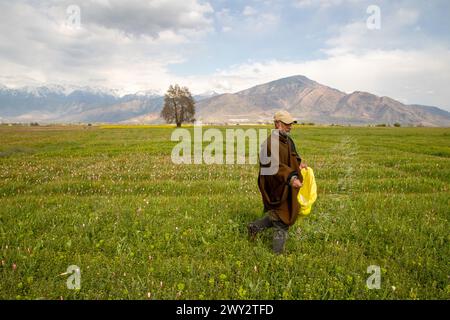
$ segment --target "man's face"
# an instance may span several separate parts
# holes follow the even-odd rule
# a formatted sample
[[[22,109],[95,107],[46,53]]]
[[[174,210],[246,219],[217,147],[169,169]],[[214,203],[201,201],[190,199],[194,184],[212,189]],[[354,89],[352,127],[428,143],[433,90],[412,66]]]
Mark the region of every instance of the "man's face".
[[[276,128],[280,130],[281,132],[285,133],[289,133],[291,130],[292,124],[286,124],[281,121],[277,121],[276,126]]]

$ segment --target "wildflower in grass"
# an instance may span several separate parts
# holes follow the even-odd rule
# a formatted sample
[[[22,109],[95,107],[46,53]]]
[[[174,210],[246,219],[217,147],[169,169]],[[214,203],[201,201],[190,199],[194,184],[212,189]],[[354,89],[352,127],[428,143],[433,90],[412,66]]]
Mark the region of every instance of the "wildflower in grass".
[[[12,265],[12,269],[14,272],[17,268],[17,266],[14,262]]]
[[[238,295],[240,299],[241,297],[241,299],[246,297],[247,291],[244,289],[243,288],[241,285],[238,290]]]
[[[180,292],[184,290],[185,286],[185,284],[183,283],[178,283],[177,286],[177,288]]]

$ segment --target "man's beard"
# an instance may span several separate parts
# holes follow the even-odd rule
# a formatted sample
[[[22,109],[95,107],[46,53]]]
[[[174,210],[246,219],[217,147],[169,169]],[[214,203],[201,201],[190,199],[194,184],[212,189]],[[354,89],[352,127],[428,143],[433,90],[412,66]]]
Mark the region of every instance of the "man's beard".
[[[281,135],[289,137],[290,136],[290,132],[279,130],[279,132]]]

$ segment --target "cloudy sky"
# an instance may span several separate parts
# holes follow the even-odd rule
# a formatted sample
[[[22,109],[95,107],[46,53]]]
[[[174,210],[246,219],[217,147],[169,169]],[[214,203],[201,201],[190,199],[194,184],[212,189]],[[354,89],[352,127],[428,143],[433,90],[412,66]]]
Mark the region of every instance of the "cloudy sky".
[[[80,85],[120,89],[124,93],[146,90],[165,91],[169,84],[176,83],[188,86],[194,94],[207,91],[234,92],[259,84],[288,76],[301,74],[321,83],[348,92],[359,90],[392,97],[406,103],[434,105],[450,110],[450,0],[436,0],[361,1],[355,0],[210,0],[69,0],[0,0],[0,84],[12,87],[53,84]]]

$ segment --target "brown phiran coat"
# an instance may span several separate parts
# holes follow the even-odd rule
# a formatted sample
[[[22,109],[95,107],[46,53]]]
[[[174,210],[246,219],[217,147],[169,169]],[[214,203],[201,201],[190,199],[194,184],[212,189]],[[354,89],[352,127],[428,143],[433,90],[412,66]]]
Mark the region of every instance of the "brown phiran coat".
[[[301,159],[296,150],[295,145],[290,137],[280,132],[279,136],[279,167],[277,173],[273,175],[261,175],[261,167],[270,167],[270,163],[265,165],[260,162],[260,167],[258,179],[258,184],[262,197],[265,212],[270,211],[276,215],[281,221],[290,226],[296,222],[299,211],[299,204],[297,199],[298,189],[292,188],[289,184],[291,178],[296,174],[303,183],[303,178],[300,172],[299,167]],[[267,144],[267,155],[272,156],[270,138],[262,145],[264,149]]]

